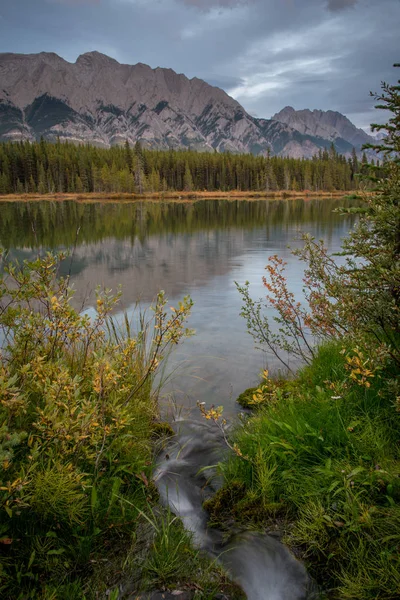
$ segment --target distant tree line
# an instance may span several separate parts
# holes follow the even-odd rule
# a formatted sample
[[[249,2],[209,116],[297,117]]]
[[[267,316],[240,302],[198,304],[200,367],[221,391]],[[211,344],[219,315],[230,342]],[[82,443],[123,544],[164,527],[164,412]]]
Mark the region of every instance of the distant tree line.
[[[311,159],[298,159],[272,156],[262,157],[249,154],[213,153],[201,153],[189,150],[172,150],[164,151],[143,149],[138,142],[133,148],[127,144],[106,149],[88,145],[78,145],[66,142],[51,143],[43,140],[39,142],[8,142],[0,144],[0,194],[19,193],[49,194],[54,193],[134,193],[178,191],[187,192],[196,190],[217,191],[230,191],[234,190],[266,192],[278,190],[302,190],[319,191],[352,190],[358,187],[358,174],[366,169],[367,161],[365,154],[360,162],[354,150],[350,159],[338,154],[333,146],[328,150],[321,151]]]

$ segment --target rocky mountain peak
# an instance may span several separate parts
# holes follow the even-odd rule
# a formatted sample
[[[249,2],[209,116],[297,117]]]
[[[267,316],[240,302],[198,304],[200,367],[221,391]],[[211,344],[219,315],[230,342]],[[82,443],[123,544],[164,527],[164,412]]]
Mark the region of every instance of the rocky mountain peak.
[[[285,107],[277,114],[282,115],[292,115],[295,111],[295,110],[291,105],[290,107],[289,105]],[[272,118],[274,119],[277,115],[276,115]],[[276,120],[278,120],[277,118]]]
[[[58,138],[75,142],[86,142],[102,146],[139,141],[147,147],[163,149],[189,147],[197,150],[243,152],[311,157],[321,148],[326,148],[330,143],[314,125],[301,128],[301,119],[322,121],[309,111],[303,111],[302,117],[291,107],[287,107],[272,120],[258,119],[249,115],[241,105],[222,90],[195,77],[191,79],[170,69],[160,68],[153,69],[146,64],[127,65],[96,51],[81,54],[73,64],[53,53],[44,52],[30,55],[12,54],[0,54],[0,140],[37,139],[42,136],[50,140]],[[337,150],[347,153],[352,150],[344,135]]]
[[[323,138],[332,141],[342,139],[347,141],[355,147],[359,147],[366,143],[371,143],[372,139],[365,131],[356,127],[349,119],[339,112],[330,110],[325,111],[317,109],[312,110],[308,109],[296,110],[288,106],[275,114],[272,119],[288,125],[301,133]]]
[[[91,51],[80,55],[77,59],[75,63],[78,67],[87,66],[95,69],[100,67],[109,66],[115,66],[119,65],[118,61],[104,54],[97,51]]]

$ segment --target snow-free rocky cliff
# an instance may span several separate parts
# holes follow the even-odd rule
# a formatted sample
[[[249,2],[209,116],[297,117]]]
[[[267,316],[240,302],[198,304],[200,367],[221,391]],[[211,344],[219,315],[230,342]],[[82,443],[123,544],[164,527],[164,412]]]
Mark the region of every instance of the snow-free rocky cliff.
[[[115,144],[140,142],[147,147],[164,149],[189,147],[198,150],[213,150],[264,154],[269,153],[297,157],[311,157],[321,148],[328,148],[333,138],[339,152],[348,153],[358,140],[351,142],[340,136],[336,138],[321,136],[321,130],[303,131],[277,118],[273,120],[257,119],[249,115],[242,106],[222,90],[196,78],[190,79],[169,69],[159,68],[153,69],[144,64],[126,65],[95,51],[80,55],[75,63],[70,63],[53,53],[44,53],[27,55],[7,53],[0,54],[0,140],[38,139],[42,136],[50,140],[60,139],[78,142],[87,142],[106,147]]]
[[[350,143],[356,148],[360,148],[363,144],[372,143],[376,143],[376,139],[369,135],[362,129],[356,127],[349,119],[339,112],[328,110],[329,111],[303,109],[305,110],[295,110],[291,107],[287,106],[271,118],[289,126],[303,134],[320,137],[333,141],[342,139]]]

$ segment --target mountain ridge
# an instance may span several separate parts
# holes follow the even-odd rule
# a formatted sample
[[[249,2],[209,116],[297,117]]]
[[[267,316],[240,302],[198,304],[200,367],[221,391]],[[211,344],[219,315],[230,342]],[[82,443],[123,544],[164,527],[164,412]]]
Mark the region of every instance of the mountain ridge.
[[[142,62],[135,65],[122,64],[97,50],[79,55],[74,64],[53,53],[26,54],[0,53],[0,140],[38,139],[42,136],[50,140],[61,139],[107,147],[127,141],[131,143],[139,141],[147,147],[161,149],[190,147],[194,150],[244,152],[263,155],[271,154],[310,158],[320,150],[329,147],[331,140],[305,133],[278,119],[260,119],[250,116],[241,105],[223,90],[195,77],[191,79],[170,69],[159,67],[153,69]],[[337,137],[333,140],[339,152],[350,154],[352,146],[346,139]]]
[[[295,110],[292,106],[287,106],[271,117],[272,119],[286,124],[302,133],[324,138],[333,141],[339,138],[345,139],[356,147],[368,143],[373,143],[375,138],[366,133],[363,129],[356,127],[346,116],[339,112],[330,110],[325,111],[318,109],[307,109]]]

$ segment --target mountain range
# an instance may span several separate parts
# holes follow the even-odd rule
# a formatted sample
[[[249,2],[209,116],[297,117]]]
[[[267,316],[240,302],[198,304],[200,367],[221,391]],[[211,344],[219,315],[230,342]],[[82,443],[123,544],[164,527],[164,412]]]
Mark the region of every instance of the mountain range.
[[[270,119],[254,118],[241,105],[220,88],[214,87],[195,77],[191,79],[170,69],[160,68],[153,69],[145,64],[126,65],[98,52],[89,52],[79,56],[75,63],[70,63],[53,53],[26,54],[0,53],[0,141],[11,140],[58,139],[89,143],[104,147],[128,141],[132,144],[139,140],[145,147],[162,149],[187,147],[203,151],[228,151],[310,158],[321,149],[329,148],[332,142],[340,153],[350,154],[354,146],[358,152],[362,144],[376,140],[357,128],[342,114],[331,111],[303,110],[299,112],[288,106]]]

